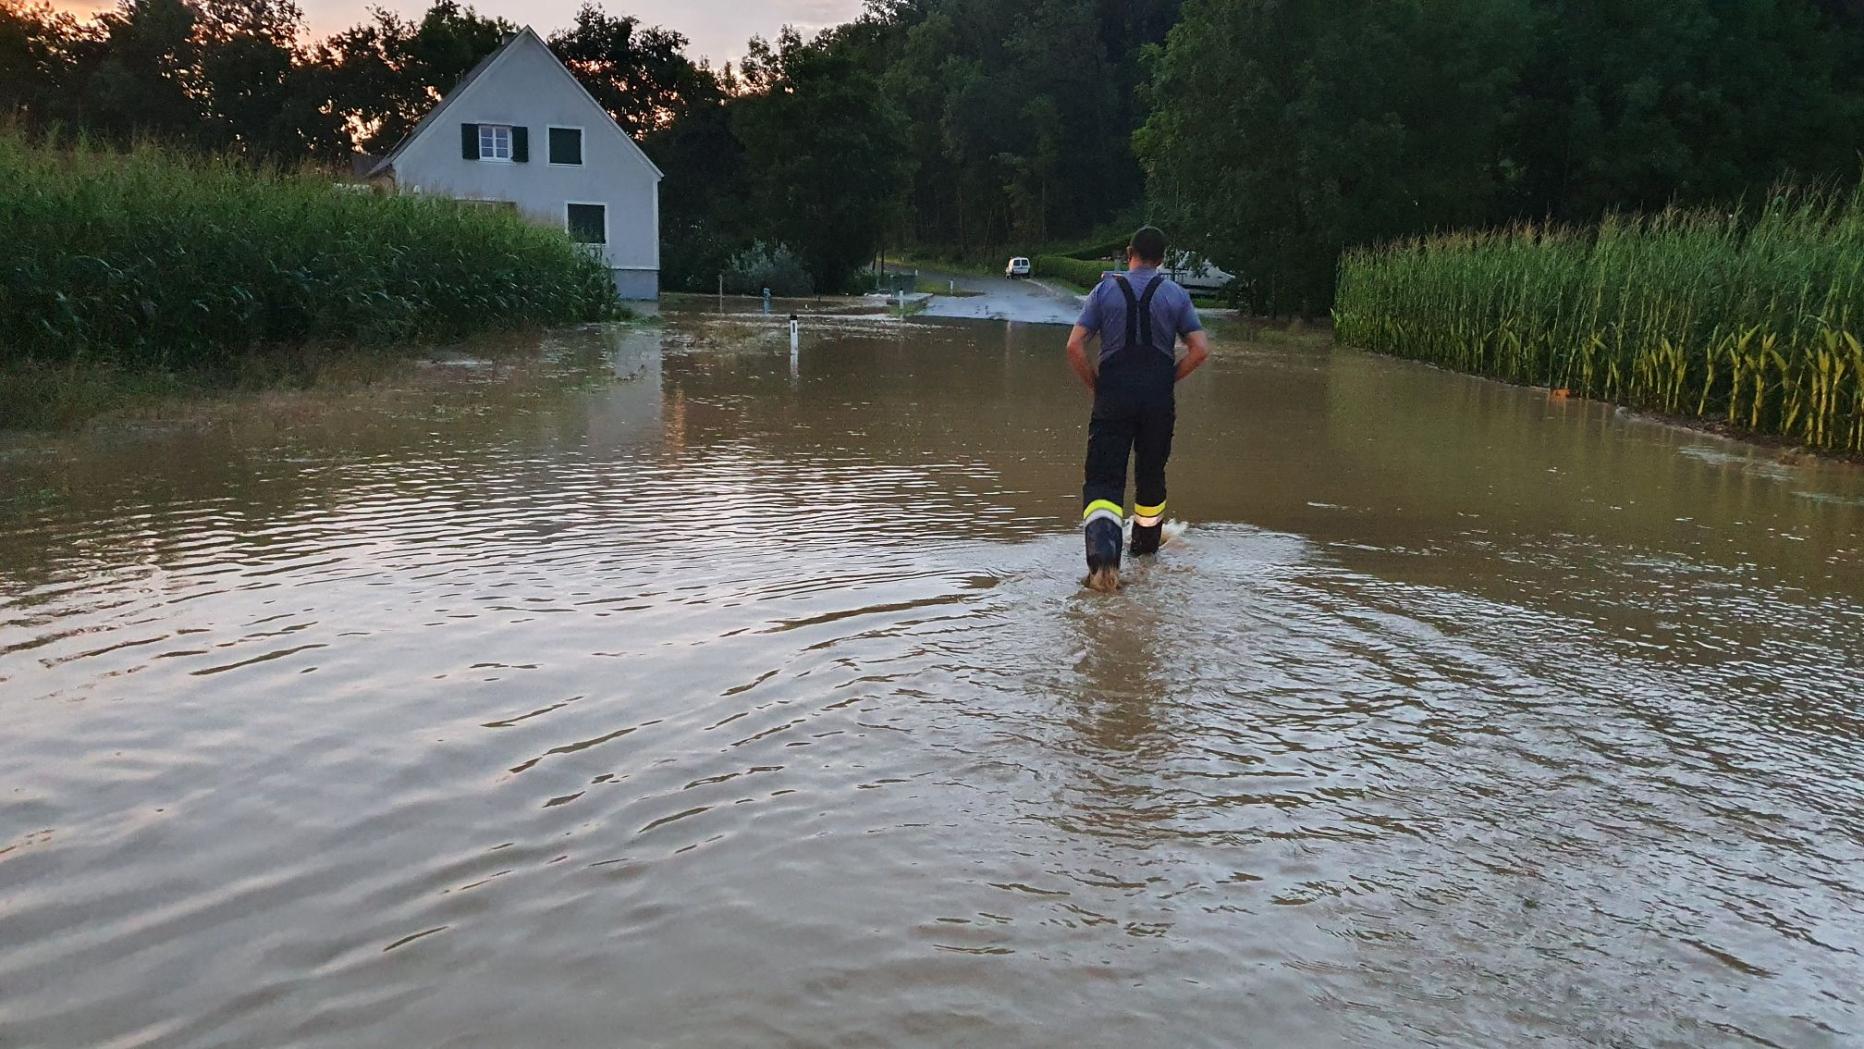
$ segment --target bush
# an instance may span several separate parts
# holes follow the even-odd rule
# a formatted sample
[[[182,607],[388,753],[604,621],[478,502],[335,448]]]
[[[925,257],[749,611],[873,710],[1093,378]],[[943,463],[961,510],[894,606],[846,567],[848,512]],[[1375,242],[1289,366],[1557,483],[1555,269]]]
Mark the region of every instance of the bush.
[[[1044,255],[1034,260],[1034,274],[1039,277],[1051,277],[1086,287],[1094,287],[1100,283],[1102,273],[1118,266],[1101,260],[1084,260],[1061,256]]]
[[[767,287],[774,295],[788,297],[808,296],[814,293],[814,285],[810,275],[797,255],[784,244],[767,245],[760,241],[731,258],[725,272],[726,292],[744,295],[761,295]]]
[[[381,344],[455,337],[497,325],[592,321],[617,316],[621,311],[607,266],[555,230],[532,225],[505,209],[353,190],[317,175],[254,171],[228,161],[191,158],[148,146],[121,153],[85,146],[59,150],[0,130],[0,226],[8,242],[0,264],[0,360],[106,360],[132,367],[218,365],[255,348],[311,341]]]
[[[1335,315],[1338,338],[1355,346],[1670,414],[1722,420],[1741,431],[1775,435],[1816,448],[1864,455],[1864,186],[1843,198],[1781,192],[1756,214],[1673,211],[1650,217],[1614,219],[1597,230],[1528,227],[1412,240],[1349,253],[1343,260]]]
[[[1123,237],[1118,239],[1090,244],[1076,250],[1068,251],[1063,254],[1070,258],[1080,260],[1100,261],[1124,258],[1130,238]]]

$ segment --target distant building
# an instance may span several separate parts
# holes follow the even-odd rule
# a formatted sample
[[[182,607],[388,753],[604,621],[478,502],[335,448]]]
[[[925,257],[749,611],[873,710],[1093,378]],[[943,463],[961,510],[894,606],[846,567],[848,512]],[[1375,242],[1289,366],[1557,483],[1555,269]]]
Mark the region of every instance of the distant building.
[[[473,69],[388,155],[369,168],[368,179],[391,182],[403,190],[513,207],[532,221],[561,228],[602,255],[623,298],[649,300],[659,297],[659,189],[662,173],[529,27],[511,37]]]

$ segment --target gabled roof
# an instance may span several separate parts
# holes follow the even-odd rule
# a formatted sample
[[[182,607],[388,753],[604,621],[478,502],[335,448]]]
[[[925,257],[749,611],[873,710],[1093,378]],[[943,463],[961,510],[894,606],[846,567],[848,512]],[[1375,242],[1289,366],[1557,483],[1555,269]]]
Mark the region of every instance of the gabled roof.
[[[473,83],[489,70],[521,41],[527,38],[537,43],[551,58],[554,65],[592,107],[600,113],[611,129],[624,139],[640,160],[660,179],[665,175],[587,89],[550,50],[548,45],[531,27],[527,26],[519,32],[509,36],[460,80],[409,132],[382,160],[371,168],[367,177],[372,178],[391,173],[397,158],[415,141],[437,123],[452,102],[463,95]]]
[[[477,64],[444,96],[440,102],[418,121],[410,131],[369,171],[368,176],[372,178],[388,173],[392,168],[394,162],[416,138],[436,122],[452,101],[459,97],[482,73],[488,69],[514,45],[522,34],[512,34]],[[525,32],[532,32],[527,26]]]

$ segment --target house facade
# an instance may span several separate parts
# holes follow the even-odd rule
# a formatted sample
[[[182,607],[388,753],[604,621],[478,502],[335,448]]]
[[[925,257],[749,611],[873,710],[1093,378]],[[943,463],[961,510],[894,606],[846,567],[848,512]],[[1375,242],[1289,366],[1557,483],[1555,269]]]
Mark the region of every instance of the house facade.
[[[528,28],[508,39],[467,76],[370,172],[373,179],[390,179],[400,190],[510,206],[532,221],[562,229],[605,258],[623,298],[645,300],[658,298],[660,260],[659,189],[662,173],[555,56],[537,33]]]

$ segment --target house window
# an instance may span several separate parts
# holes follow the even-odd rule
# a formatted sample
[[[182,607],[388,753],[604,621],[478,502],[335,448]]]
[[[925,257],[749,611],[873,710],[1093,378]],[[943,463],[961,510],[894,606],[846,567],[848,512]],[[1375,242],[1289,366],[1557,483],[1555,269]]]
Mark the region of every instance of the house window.
[[[512,126],[481,124],[478,129],[479,135],[479,154],[481,160],[508,161],[513,160],[512,143]]]
[[[548,131],[549,162],[553,164],[572,165],[581,165],[583,161],[582,143],[583,139],[582,129],[576,128],[550,127]]]
[[[606,205],[570,203],[566,205],[566,227],[573,241],[586,244],[607,244]]]

